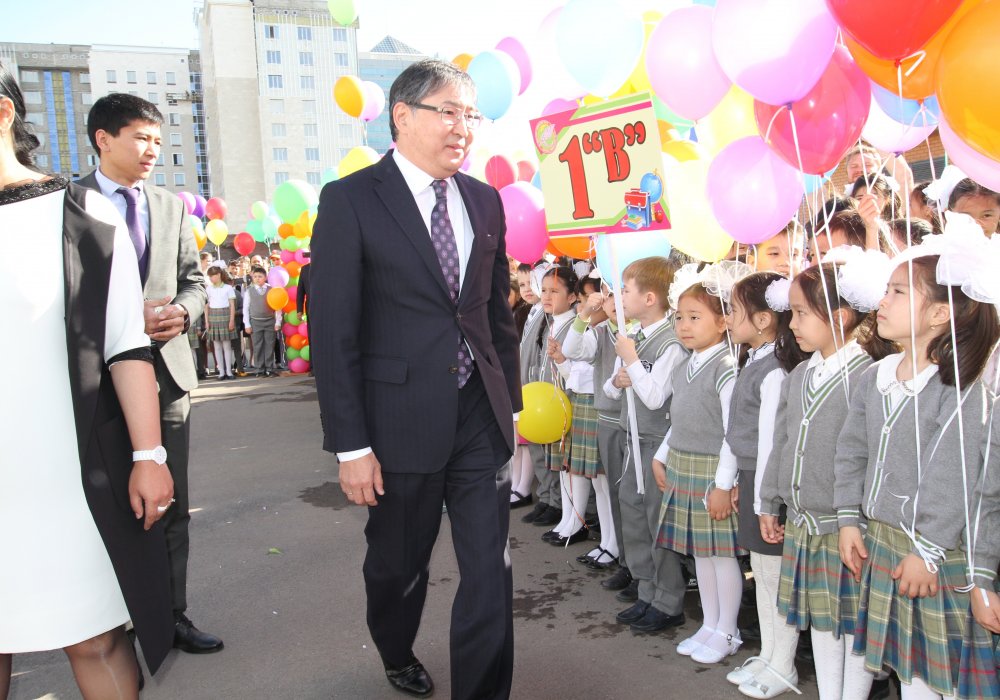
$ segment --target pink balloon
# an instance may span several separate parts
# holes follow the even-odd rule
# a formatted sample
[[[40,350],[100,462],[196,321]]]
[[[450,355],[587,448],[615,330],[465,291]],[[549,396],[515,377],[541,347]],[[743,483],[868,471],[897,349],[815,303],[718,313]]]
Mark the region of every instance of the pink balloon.
[[[294,261],[301,265],[307,264],[311,258],[307,257],[308,251],[301,249],[294,252]]]
[[[310,363],[300,358],[295,358],[288,363],[289,369],[292,373],[300,374],[308,372],[310,368]]]
[[[646,57],[646,67],[652,89],[671,110],[682,117],[693,120],[706,116],[722,99],[732,85],[716,59],[712,44],[712,8],[699,5],[676,9],[664,17],[650,35]]]
[[[297,330],[298,334],[304,337],[304,338],[308,338],[308,322],[303,322],[298,325]]]
[[[554,114],[577,109],[579,105],[576,100],[572,100],[559,98],[555,98],[548,103],[542,110],[542,116]]]
[[[360,118],[365,123],[372,121],[380,116],[385,106],[386,98],[384,91],[377,83],[370,81],[362,81],[362,89],[366,98]]]
[[[517,162],[518,175],[516,180],[521,181],[530,182],[534,176],[537,168],[530,162],[525,160],[522,160]]]
[[[195,195],[187,191],[177,193],[178,198],[183,202],[188,215],[193,215],[196,205]]]
[[[712,36],[715,55],[726,76],[755,98],[767,104],[780,105],[800,99],[816,84],[830,60],[836,43],[838,27],[823,0],[717,0],[713,19]]]
[[[282,263],[286,263],[294,261],[294,253],[290,251],[284,250],[280,250],[280,258]]]
[[[549,243],[544,212],[544,199],[540,191],[526,182],[516,182],[500,190],[500,196],[503,203],[507,228],[506,239],[507,253],[519,261],[536,261],[542,254]]]
[[[518,95],[523,94],[531,82],[532,76],[532,70],[531,61],[527,51],[522,43],[517,39],[513,37],[506,37],[499,42],[495,48],[506,53],[512,57],[519,70],[520,78],[520,85]]]
[[[750,136],[733,142],[720,151],[709,166],[706,183],[707,197],[714,216],[725,232],[742,244],[756,244],[774,236],[796,215],[804,194],[802,175],[771,151],[759,136]]]
[[[293,325],[289,323],[285,322],[282,326],[282,332],[286,338],[289,338],[297,333],[297,326]]]
[[[961,139],[946,122],[943,116],[939,120],[938,130],[942,143],[951,162],[959,168],[970,178],[994,191],[1000,191],[1000,163],[984,155]]]
[[[503,155],[497,154],[488,159],[485,169],[485,174],[487,183],[499,190],[517,181],[518,172],[517,167],[511,159]]]
[[[872,98],[868,119],[860,135],[877,149],[890,152],[899,155],[913,148],[927,139],[936,127],[936,123],[926,123],[929,121],[926,112],[918,113],[913,124],[902,124],[889,117],[876,100]]]
[[[288,272],[282,267],[271,267],[267,274],[267,282],[273,287],[284,287],[288,284],[290,277]]]
[[[289,301],[293,302],[297,300],[298,286],[290,286],[285,288],[288,295]]]

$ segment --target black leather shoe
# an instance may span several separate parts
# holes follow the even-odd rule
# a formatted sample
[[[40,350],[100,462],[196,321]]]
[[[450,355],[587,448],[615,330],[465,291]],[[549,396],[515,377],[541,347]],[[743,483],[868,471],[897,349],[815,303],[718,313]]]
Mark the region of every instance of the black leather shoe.
[[[548,526],[550,527],[558,524],[562,519],[562,510],[551,506],[549,506],[545,512],[533,521],[533,524],[537,526]]]
[[[638,581],[632,580],[627,586],[616,594],[616,600],[623,602],[638,601]]]
[[[385,667],[386,677],[394,688],[406,694],[417,697],[429,697],[433,694],[434,688],[433,681],[421,663],[414,659],[413,663],[401,668]]]
[[[184,614],[175,615],[175,634],[173,647],[185,652],[195,654],[202,654],[218,652],[224,648],[223,641],[216,636],[200,631]]]
[[[601,582],[601,587],[607,590],[618,591],[625,589],[633,580],[628,567],[622,566],[610,577]]]
[[[561,537],[556,529],[546,531],[541,537],[541,540],[545,542],[550,542]]]
[[[521,521],[525,523],[532,523],[539,517],[549,510],[549,505],[541,502],[538,502],[530,512],[521,518]]]
[[[635,622],[631,623],[630,628],[633,632],[646,633],[654,633],[671,627],[682,626],[685,622],[685,617],[683,613],[676,615],[669,615],[650,606],[643,617]]]
[[[586,528],[582,528],[568,537],[559,537],[554,539],[550,539],[549,543],[555,546],[566,546],[586,541],[589,537],[589,534]]]
[[[642,601],[636,601],[633,605],[617,614],[616,619],[619,623],[626,624],[631,624],[643,618],[651,607],[650,603]]]
[[[510,504],[510,509],[515,509],[525,507],[529,505],[533,502],[533,498],[531,494],[523,495],[516,491],[512,491],[512,495],[516,497],[516,500],[512,500]]]

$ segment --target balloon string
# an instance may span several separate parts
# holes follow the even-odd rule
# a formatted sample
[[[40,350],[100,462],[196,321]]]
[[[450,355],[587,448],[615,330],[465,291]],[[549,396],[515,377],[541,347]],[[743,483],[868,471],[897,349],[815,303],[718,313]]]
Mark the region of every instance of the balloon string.
[[[992,446],[992,438],[994,414],[996,410],[996,402],[991,400],[988,415],[988,421],[983,462],[983,471],[980,477],[983,487],[979,494],[976,505],[975,526],[970,528],[967,521],[967,527],[969,535],[968,547],[970,556],[969,563],[970,570],[968,575],[970,584],[974,586],[975,556],[979,535],[979,527],[982,515],[982,508]],[[991,391],[994,398],[1000,390],[1000,362],[997,354],[1000,349],[1000,343],[994,345],[990,355],[993,364],[992,368],[994,372]],[[990,607],[989,600],[985,590],[981,589],[981,594],[986,607]]]
[[[772,116],[764,135],[765,142],[770,143],[770,136],[771,130],[777,118],[784,110],[788,110],[791,118],[791,106],[786,104],[781,106]],[[801,169],[801,156],[799,155],[800,171]],[[798,152],[798,147],[796,143],[796,149]],[[793,124],[793,134],[794,132],[794,122]]]
[[[927,52],[922,49],[900,60],[899,63],[900,68],[902,63],[912,58],[916,58],[917,59],[909,69],[905,72],[905,77],[909,77],[921,64],[927,58]]]

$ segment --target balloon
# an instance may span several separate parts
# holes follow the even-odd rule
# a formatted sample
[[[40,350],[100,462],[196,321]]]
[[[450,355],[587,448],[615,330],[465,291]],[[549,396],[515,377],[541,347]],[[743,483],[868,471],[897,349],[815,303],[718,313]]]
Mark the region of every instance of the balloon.
[[[796,214],[802,201],[804,186],[799,172],[771,151],[759,136],[752,136],[734,142],[721,151],[710,164],[707,175],[707,195],[712,213],[723,229],[740,244],[756,244],[767,240],[783,229]]]
[[[298,277],[300,273],[301,266],[298,262],[290,261],[284,265],[287,272],[290,277]]]
[[[298,249],[300,250],[295,251],[294,262],[302,266],[308,263],[310,259],[307,255],[308,251],[303,248]],[[305,245],[305,242],[302,243]]]
[[[997,64],[1000,59],[1000,45],[996,40],[997,29],[1000,25],[1000,3],[991,0],[974,8],[955,26],[944,45],[936,72],[938,97],[942,113],[952,130],[974,149],[994,160],[1000,159],[1000,96],[994,88]]]
[[[303,322],[298,325],[297,330],[299,335],[300,335],[304,338],[308,338],[308,324],[305,322]]]
[[[522,398],[523,408],[519,415],[517,426],[519,434],[528,441],[539,444],[546,444],[559,441],[568,431],[571,425],[572,409],[568,398],[564,392],[549,382],[532,382],[522,387]]]
[[[980,4],[983,0],[965,0],[948,20],[922,48],[920,53],[903,59],[898,67],[896,61],[882,59],[874,56],[849,36],[845,36],[845,42],[860,67],[874,80],[894,94],[899,94],[899,80],[902,84],[902,97],[910,99],[921,99],[933,94],[936,87],[936,71],[944,45],[953,28],[972,9]]]
[[[286,361],[290,362],[300,357],[300,351],[286,344],[285,353]]]
[[[822,0],[718,0],[712,22],[712,43],[718,63],[729,79],[757,99],[768,104],[779,105],[800,99],[816,84],[830,60],[836,43],[838,27]]]
[[[311,352],[309,344],[303,346],[299,352],[299,355],[302,360],[308,363],[311,359]],[[308,366],[305,370],[308,371]]]
[[[252,203],[251,208],[251,214],[254,219],[262,219],[268,215],[269,211],[268,205],[263,201],[258,200]]]
[[[959,6],[963,0],[839,0],[826,0],[828,7],[845,33],[876,57],[889,60],[903,59],[910,56],[927,43],[931,38],[946,22]]]
[[[476,84],[477,92],[477,107],[486,118],[494,120],[499,119],[508,111],[519,88],[521,78],[517,65],[512,57],[503,51],[492,50],[482,52],[475,57],[469,65],[467,72]]]
[[[195,196],[188,192],[180,192],[176,194],[184,204],[187,215],[193,215],[196,204]]]
[[[569,73],[559,56],[557,37],[557,30],[564,7],[559,6],[549,12],[540,24],[532,52],[533,65],[539,70],[539,75],[544,77],[550,93],[561,95],[574,99],[582,96],[589,91],[578,84],[574,77]]]
[[[461,53],[452,59],[452,63],[458,67],[463,71],[467,71],[469,65],[473,59],[473,55],[466,53]]]
[[[288,282],[287,287],[293,287],[298,286],[300,278],[301,277],[295,276],[297,277],[290,277]]]
[[[721,227],[712,213],[706,194],[706,182],[709,163],[704,159],[680,162],[664,157],[665,181],[671,227],[666,234],[672,246],[699,260],[714,262],[724,258],[732,246],[733,240]]]
[[[699,6],[679,8],[665,16],[650,36],[646,59],[646,66],[651,86],[655,93],[670,109],[686,119],[700,119],[708,114],[728,92],[731,83],[716,59],[712,46],[712,9]]]
[[[281,250],[279,254],[280,259],[283,264],[287,264],[290,262],[294,261],[294,253],[290,252],[286,250]]]
[[[296,302],[297,300],[298,288],[295,286],[290,286],[285,289],[289,298],[289,302]]]
[[[338,179],[339,179],[336,168],[332,167],[328,167],[322,172],[321,179],[321,184],[325,185]]]
[[[336,103],[344,112],[353,117],[360,117],[364,110],[366,94],[360,79],[354,76],[346,75],[337,79],[334,86],[334,98]]]
[[[284,321],[297,327],[302,321],[301,317],[297,311],[294,311],[289,313],[284,314]]]
[[[288,345],[298,350],[305,344],[305,338],[296,332],[288,340]]]
[[[837,168],[834,168],[829,171],[821,175],[810,174],[806,174],[803,176],[806,194],[811,194],[821,188],[830,178]]]
[[[631,86],[633,92],[652,92],[647,70],[646,63],[650,37],[652,33],[663,18],[663,12],[655,10],[648,10],[642,13],[643,31],[644,37],[642,51],[634,69],[627,79],[627,83]]]
[[[927,124],[936,124],[940,113],[940,108],[937,98],[933,96],[917,100],[901,99],[898,94],[885,89],[876,83],[872,81],[872,94],[874,99],[883,112],[892,120],[906,125]]]
[[[536,171],[532,177],[530,184],[534,187],[540,190],[542,189],[540,171]]]
[[[300,357],[289,362],[289,369],[292,373],[299,374],[307,373],[310,369],[310,363]]]
[[[494,47],[498,50],[508,54],[514,61],[517,67],[520,78],[519,86],[517,91],[519,95],[524,93],[531,81],[532,77],[532,68],[530,58],[527,51],[522,43],[517,39],[513,37],[505,37]]]
[[[694,122],[684,118],[670,110],[662,100],[654,94],[652,99],[654,110],[658,120],[662,120],[681,130],[688,130],[694,126]]]
[[[270,215],[260,222],[262,231],[265,239],[271,241],[272,241],[279,236],[278,231],[281,225],[280,220],[277,216]]]
[[[611,95],[625,82],[641,58],[644,40],[644,29],[642,19],[624,8],[615,0],[569,0],[558,17],[555,28],[556,48],[560,59],[571,76],[590,93],[601,96]]]
[[[516,181],[518,174],[517,167],[512,160],[505,156],[497,154],[491,157],[487,160],[485,170],[486,179],[487,183],[499,190]]]
[[[282,326],[282,332],[285,337],[289,338],[297,333],[297,325],[293,325],[289,323],[284,323]]]
[[[962,170],[970,178],[994,191],[1000,192],[1000,162],[984,155],[961,139],[952,129],[943,117],[939,123],[939,134],[948,156],[952,163]]]
[[[198,225],[192,225],[191,229],[195,239],[197,247],[199,251],[203,249],[207,242],[207,237],[200,221],[194,217],[189,217],[195,219]]]
[[[266,300],[271,309],[277,311],[281,310],[288,302],[289,300],[287,291],[283,288],[275,287],[267,291]]]
[[[283,239],[295,234],[294,233],[294,228],[292,224],[288,223],[283,223],[278,226],[277,233],[279,237]]]
[[[771,148],[794,167],[800,168],[791,121],[794,114],[803,173],[822,174],[838,164],[851,144],[856,142],[868,116],[871,100],[870,84],[864,73],[858,68],[845,48],[838,46],[829,65],[821,78],[805,97],[793,103],[791,108],[771,106],[757,101],[755,105],[756,120],[760,133]]]
[[[555,98],[546,104],[542,111],[542,116],[545,116],[572,110],[576,110],[579,106],[576,100],[570,100],[559,98]]]
[[[295,236],[301,239],[311,238],[313,223],[316,217],[308,211],[302,213],[293,225],[293,231]]]
[[[227,214],[227,204],[220,198],[214,197],[207,200],[205,208],[205,214],[210,219],[224,219]]]
[[[194,195],[195,205],[190,213],[199,218],[205,217],[205,209],[207,202],[205,198],[200,195]]]
[[[873,99],[870,106],[869,116],[861,132],[861,136],[877,149],[897,154],[901,154],[913,148],[925,140],[935,130],[937,122],[925,113],[918,114],[911,124],[902,124],[890,118],[881,107],[878,101]]]
[[[370,81],[363,81],[362,88],[365,94],[364,108],[360,115],[361,120],[366,123],[378,118],[381,114],[385,107],[386,101],[386,97],[384,91],[377,83]]]
[[[294,223],[303,212],[318,205],[318,196],[314,188],[305,181],[293,179],[284,182],[277,186],[273,194],[273,201],[275,210],[280,220],[276,223]],[[277,225],[272,236],[277,234]],[[268,231],[266,225],[264,231]]]
[[[354,0],[328,0],[327,4],[329,12],[333,20],[339,24],[345,26],[349,26],[353,24],[357,18],[358,14],[355,5]]]
[[[267,281],[272,287],[279,288],[285,287],[288,284],[290,275],[283,267],[277,266],[273,266],[268,270],[267,277]]]
[[[517,179],[519,181],[531,182],[536,174],[537,170],[535,165],[529,161],[525,160],[521,160],[516,163],[518,172]]]
[[[753,97],[734,84],[719,103],[705,118],[700,121],[696,129],[699,144],[712,155],[716,154],[731,143],[739,139],[759,134],[755,117]]]
[[[500,195],[504,210],[507,230],[506,237],[507,253],[518,261],[532,263],[542,255],[548,242],[544,209],[544,200],[541,192],[528,183],[517,182],[500,189]]]
[[[217,246],[221,246],[226,240],[228,236],[228,226],[224,221],[217,219],[208,222],[205,226],[205,233],[209,241]]]
[[[375,163],[379,161],[379,155],[375,150],[367,146],[356,146],[349,151],[337,165],[338,177],[343,178]]]
[[[596,251],[596,265],[603,279],[615,290],[621,287],[621,273],[630,263],[643,258],[660,256],[665,258],[670,254],[672,247],[667,237],[667,231],[636,231],[621,233],[600,235],[596,237],[595,247]]]
[[[594,254],[594,237],[577,235],[561,237],[557,233],[550,236],[548,243],[544,252],[549,252],[555,256],[563,255],[578,259],[590,259]]]
[[[252,235],[247,232],[241,232],[234,237],[233,246],[237,253],[242,256],[247,256],[254,250],[256,243]]]
[[[256,242],[265,242],[266,238],[263,228],[263,223],[261,220],[253,219],[248,221],[246,227],[247,232],[251,235]]]

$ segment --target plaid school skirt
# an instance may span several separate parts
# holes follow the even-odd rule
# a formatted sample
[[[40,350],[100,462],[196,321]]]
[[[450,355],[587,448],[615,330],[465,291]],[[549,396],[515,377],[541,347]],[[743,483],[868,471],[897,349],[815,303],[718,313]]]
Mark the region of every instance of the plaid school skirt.
[[[598,446],[598,414],[595,408],[592,394],[574,394],[571,402],[572,406],[572,421],[570,445],[569,470],[571,474],[591,478],[604,473]]]
[[[209,329],[206,334],[205,338],[210,341],[217,340],[231,340],[239,337],[236,331],[229,331],[230,311],[229,306],[222,308],[207,308],[207,318]]]
[[[961,550],[948,550],[938,572],[939,592],[933,597],[912,599],[898,594],[898,582],[892,578],[892,571],[912,550],[911,539],[901,530],[881,522],[871,521],[864,540],[869,554],[863,571],[854,652],[865,656],[865,667],[875,672],[886,666],[893,668],[903,682],[909,683],[915,675],[941,695],[956,694],[958,698],[1000,698],[993,636],[974,621],[971,612],[969,594],[955,590],[967,586],[967,563]]]
[[[672,550],[680,554],[701,557],[733,557],[745,553],[737,544],[737,522],[735,513],[720,522],[712,519],[708,513],[705,504],[709,488],[713,483],[719,460],[719,456],[681,452],[671,449],[668,453],[666,468],[667,487],[663,494],[660,512],[660,523],[656,543],[657,547]],[[654,484],[647,484],[647,492]]]
[[[823,632],[832,632],[838,640],[843,634],[855,634],[858,604],[859,586],[848,568],[843,565],[839,552],[839,532],[822,535],[810,535],[805,526],[797,526],[790,517],[785,524],[785,534],[778,594],[778,611],[786,617],[786,622],[804,631],[812,627]]]
[[[562,440],[544,445],[545,464],[548,470],[553,471],[563,471],[568,468],[573,438],[573,429],[571,427]],[[567,396],[570,400],[572,406],[576,400],[576,395],[570,391],[566,391]]]

